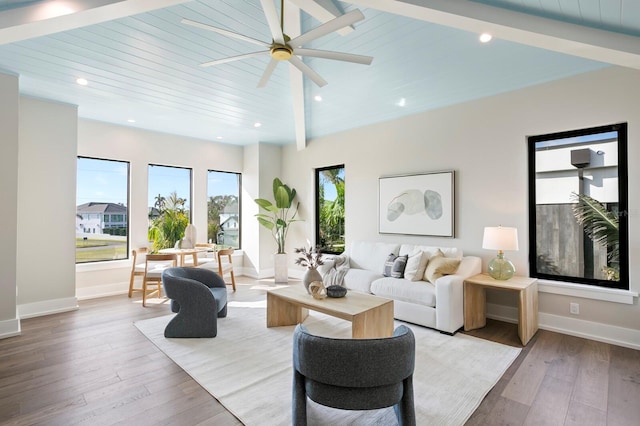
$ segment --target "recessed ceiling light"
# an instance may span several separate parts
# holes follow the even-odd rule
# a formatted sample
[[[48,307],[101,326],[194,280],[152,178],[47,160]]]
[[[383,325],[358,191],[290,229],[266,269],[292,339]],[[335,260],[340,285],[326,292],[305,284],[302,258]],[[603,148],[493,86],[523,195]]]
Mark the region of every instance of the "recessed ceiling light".
[[[137,121],[134,119],[128,119],[127,121],[130,123],[134,123]]]
[[[479,36],[479,38],[480,42],[485,43],[491,41],[492,37],[492,35],[488,33],[484,33]]]
[[[85,86],[88,85],[88,81],[84,78],[78,78],[76,81],[77,84]]]
[[[320,102],[322,101],[322,97],[320,95],[316,95],[314,98],[315,101]]]
[[[257,123],[254,123],[254,127],[255,127],[257,128],[262,126],[263,125],[259,122],[255,122]]]
[[[221,136],[217,136],[218,141],[219,140],[222,140],[224,138]]]
[[[398,101],[397,105],[401,107],[404,107],[406,104],[406,99],[404,98],[402,98]]]

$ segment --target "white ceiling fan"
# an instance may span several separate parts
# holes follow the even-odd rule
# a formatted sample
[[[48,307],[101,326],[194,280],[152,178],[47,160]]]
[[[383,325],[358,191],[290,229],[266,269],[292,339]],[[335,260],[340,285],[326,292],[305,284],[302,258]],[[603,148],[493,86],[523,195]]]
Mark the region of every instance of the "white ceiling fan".
[[[238,39],[263,47],[267,49],[212,61],[200,65],[206,67],[268,54],[272,57],[259,82],[257,87],[265,87],[279,61],[288,61],[316,84],[321,87],[328,84],[321,76],[302,61],[298,56],[305,56],[344,61],[368,65],[372,63],[373,57],[339,52],[304,48],[303,46],[308,43],[332,32],[340,30],[365,18],[360,10],[356,9],[329,21],[305,33],[291,39],[284,31],[284,0],[281,0],[280,17],[272,0],[260,0],[265,15],[271,32],[272,42],[266,42],[220,28],[187,19],[182,19],[182,23]]]

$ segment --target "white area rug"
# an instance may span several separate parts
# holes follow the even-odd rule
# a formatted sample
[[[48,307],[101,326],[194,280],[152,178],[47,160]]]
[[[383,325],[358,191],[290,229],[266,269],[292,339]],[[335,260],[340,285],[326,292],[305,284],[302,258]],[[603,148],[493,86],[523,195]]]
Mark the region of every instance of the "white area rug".
[[[250,303],[229,302],[228,317],[218,320],[218,336],[212,339],[166,339],[162,334],[171,315],[135,322],[135,326],[148,338],[246,425],[291,425],[292,341],[293,326],[266,328],[266,301]],[[407,324],[414,332],[416,339],[416,366],[414,376],[414,392],[418,425],[463,425],[479,405],[485,396],[519,354],[520,349],[476,338],[458,333],[454,336],[444,335],[428,328]],[[309,424],[374,424],[387,425],[396,423],[392,409],[364,413],[329,409],[310,403],[308,408]],[[313,334],[350,338],[351,323],[315,312],[311,312],[305,324]],[[396,326],[404,323],[396,321]]]

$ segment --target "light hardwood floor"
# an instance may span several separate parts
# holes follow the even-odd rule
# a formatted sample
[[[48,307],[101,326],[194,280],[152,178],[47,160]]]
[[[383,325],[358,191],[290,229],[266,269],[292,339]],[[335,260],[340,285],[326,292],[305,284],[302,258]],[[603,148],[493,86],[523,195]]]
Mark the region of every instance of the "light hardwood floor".
[[[151,303],[143,309],[139,297],[130,299],[125,295],[82,301],[78,311],[22,320],[22,335],[0,340],[0,424],[5,425],[174,425],[240,425],[239,421],[141,334],[132,324],[137,320],[169,314],[167,303]],[[640,425],[640,351],[615,346],[540,330],[471,417],[467,425]],[[490,321],[486,327],[469,333],[483,338],[519,346],[516,325]],[[238,291],[229,295],[231,300],[251,301],[260,299],[273,283],[238,277]]]

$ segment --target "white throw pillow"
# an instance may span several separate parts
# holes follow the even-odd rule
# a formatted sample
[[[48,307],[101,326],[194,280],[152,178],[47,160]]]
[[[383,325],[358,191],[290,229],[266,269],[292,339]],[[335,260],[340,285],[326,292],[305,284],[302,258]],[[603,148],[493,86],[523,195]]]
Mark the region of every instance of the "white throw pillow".
[[[409,256],[407,262],[404,273],[404,278],[410,281],[419,281],[423,279],[424,274],[427,264],[429,260],[429,254],[421,250],[416,250]]]

